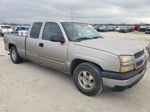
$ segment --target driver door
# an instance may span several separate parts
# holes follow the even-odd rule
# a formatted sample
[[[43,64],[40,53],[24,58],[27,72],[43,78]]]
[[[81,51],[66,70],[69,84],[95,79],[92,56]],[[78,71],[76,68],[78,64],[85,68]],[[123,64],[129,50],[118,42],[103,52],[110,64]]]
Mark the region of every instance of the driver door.
[[[56,39],[58,35],[61,36],[59,35],[63,36],[62,32],[58,24],[56,23],[51,22],[47,22],[44,27],[42,36],[39,42],[39,51],[38,55],[40,64],[53,68],[57,69],[61,71],[66,71],[67,52],[67,45],[66,43],[54,42],[50,41],[50,37],[52,36],[56,36]]]

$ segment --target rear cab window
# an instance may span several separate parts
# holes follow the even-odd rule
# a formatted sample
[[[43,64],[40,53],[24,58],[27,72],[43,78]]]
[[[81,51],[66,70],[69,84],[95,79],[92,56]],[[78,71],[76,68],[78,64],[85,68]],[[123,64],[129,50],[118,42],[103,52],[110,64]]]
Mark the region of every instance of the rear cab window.
[[[40,30],[41,32],[42,22],[37,22],[35,23],[34,23],[31,29],[30,34],[30,38],[35,38],[35,39],[39,38]]]

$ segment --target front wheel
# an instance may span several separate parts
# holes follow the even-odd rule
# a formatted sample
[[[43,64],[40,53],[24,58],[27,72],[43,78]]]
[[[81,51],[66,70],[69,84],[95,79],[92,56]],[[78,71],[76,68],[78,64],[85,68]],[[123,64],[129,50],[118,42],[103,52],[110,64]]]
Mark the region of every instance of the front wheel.
[[[22,59],[19,55],[17,50],[15,46],[12,46],[10,50],[10,56],[13,63],[17,64],[23,61],[22,60]]]
[[[94,64],[90,63],[82,63],[80,64],[75,68],[73,76],[75,84],[79,91],[88,96],[94,96],[102,92],[103,89],[101,75],[101,71],[99,67]]]

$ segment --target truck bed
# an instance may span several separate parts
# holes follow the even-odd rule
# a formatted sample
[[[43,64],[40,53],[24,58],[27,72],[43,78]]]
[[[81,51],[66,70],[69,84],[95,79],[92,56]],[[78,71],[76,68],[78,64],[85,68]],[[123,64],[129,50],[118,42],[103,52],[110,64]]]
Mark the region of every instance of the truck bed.
[[[5,48],[8,52],[9,51],[9,47],[12,45],[15,45],[17,49],[20,56],[22,57],[26,57],[25,48],[26,48],[25,45],[26,39],[27,37],[20,36],[16,34],[5,34],[4,36],[4,40]]]

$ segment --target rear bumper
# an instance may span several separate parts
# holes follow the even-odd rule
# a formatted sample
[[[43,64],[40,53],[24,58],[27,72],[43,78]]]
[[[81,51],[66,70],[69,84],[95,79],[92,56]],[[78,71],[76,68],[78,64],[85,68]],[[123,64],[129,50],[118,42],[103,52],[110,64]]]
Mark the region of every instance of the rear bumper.
[[[102,72],[102,75],[103,85],[109,88],[116,90],[123,90],[131,87],[140,81],[141,79],[144,75],[147,69],[146,67],[147,63],[145,63],[144,66],[136,70],[129,72],[125,73],[121,73],[107,72]]]

